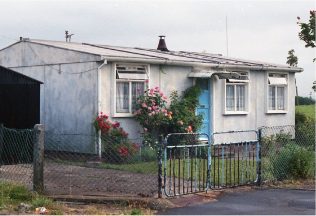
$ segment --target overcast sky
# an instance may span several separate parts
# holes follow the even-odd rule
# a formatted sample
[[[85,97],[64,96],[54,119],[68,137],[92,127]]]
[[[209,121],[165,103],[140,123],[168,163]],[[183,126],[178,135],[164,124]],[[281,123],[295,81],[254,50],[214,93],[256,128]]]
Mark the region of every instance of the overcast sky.
[[[300,96],[308,96],[312,89],[312,83],[315,78],[315,63],[311,62],[315,54],[315,49],[304,47],[304,43],[297,38],[299,29],[296,17],[300,16],[302,21],[307,21],[309,17],[309,11],[316,8],[314,0],[280,1],[255,0],[251,1],[217,1],[209,0],[181,1],[143,0],[135,1],[119,0],[83,0],[79,1],[71,0],[0,0],[0,49],[16,41],[20,36],[39,39],[56,40],[64,40],[64,31],[68,30],[74,34],[72,41],[124,46],[151,48],[156,48],[158,43],[158,35],[166,35],[166,42],[169,50],[204,51],[226,55],[226,28],[225,21],[227,16],[228,24],[228,55],[232,57],[264,61],[274,63],[285,64],[289,49],[294,49],[299,61],[298,66],[304,68],[304,72],[297,75],[297,83]]]

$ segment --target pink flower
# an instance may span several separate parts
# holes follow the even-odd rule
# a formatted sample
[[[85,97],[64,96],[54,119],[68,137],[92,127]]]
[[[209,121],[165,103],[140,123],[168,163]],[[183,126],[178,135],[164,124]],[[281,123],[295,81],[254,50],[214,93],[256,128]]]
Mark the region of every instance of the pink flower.
[[[145,133],[146,132],[149,130],[146,128],[143,129]]]
[[[148,107],[148,110],[151,111],[152,109],[152,107]]]
[[[190,125],[185,129],[188,133],[192,133],[193,131],[192,130],[192,126]]]
[[[142,103],[142,107],[145,108],[147,107],[146,103]]]

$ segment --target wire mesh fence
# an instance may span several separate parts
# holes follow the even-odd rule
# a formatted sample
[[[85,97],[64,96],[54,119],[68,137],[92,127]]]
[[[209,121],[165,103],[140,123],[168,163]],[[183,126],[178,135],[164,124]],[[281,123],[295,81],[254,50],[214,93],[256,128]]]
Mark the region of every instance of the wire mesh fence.
[[[38,143],[38,137],[36,129],[15,130],[0,126],[0,181],[11,181],[24,184],[30,189],[34,186],[35,174],[41,171],[41,161],[42,159],[44,193],[51,195],[88,195],[157,197],[159,192],[158,185],[159,163],[164,155],[167,159],[162,167],[165,167],[165,182],[162,186],[166,189],[174,187],[172,194],[180,193],[185,194],[196,182],[198,190],[209,183],[210,189],[235,186],[256,182],[258,175],[258,168],[262,168],[261,177],[263,181],[280,181],[288,179],[315,178],[315,125],[306,125],[260,128],[260,155],[259,152],[256,131],[228,133],[214,133],[210,149],[207,144],[208,140],[198,139],[190,134],[185,136],[193,139],[183,139],[176,136],[170,138],[165,154],[159,150],[158,146],[135,140],[129,140],[123,131],[117,130],[121,135],[105,133],[101,137],[82,134],[57,134],[46,131],[42,151]],[[37,178],[41,181],[41,175]],[[185,140],[185,145],[181,145]]]
[[[0,124],[0,179],[2,181],[9,181],[23,184],[24,185],[31,189],[33,184],[33,148],[34,130],[30,129],[19,129],[19,130],[7,128]]]
[[[301,125],[293,126],[267,127],[261,129],[261,150],[262,172],[262,179],[264,182],[275,181],[279,181],[293,179],[300,179],[315,178],[315,124],[299,124]]]
[[[45,151],[44,180],[45,192],[52,195],[91,195],[114,196],[142,196],[149,197],[156,196],[157,192],[157,152],[152,148],[143,146],[128,139],[121,139],[117,137],[101,136],[78,135],[64,134],[47,134],[44,144],[50,147]],[[95,151],[86,153],[78,152],[75,146],[81,146],[85,144],[88,146],[95,145]],[[72,135],[77,138],[71,140]],[[101,150],[99,155],[99,145]],[[62,146],[67,144],[67,147]]]

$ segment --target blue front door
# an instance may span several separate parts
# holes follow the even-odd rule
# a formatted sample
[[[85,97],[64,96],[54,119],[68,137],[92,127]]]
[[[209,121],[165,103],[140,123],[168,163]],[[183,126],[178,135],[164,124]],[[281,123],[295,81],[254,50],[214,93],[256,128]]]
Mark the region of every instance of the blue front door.
[[[210,79],[197,79],[196,81],[196,85],[200,86],[201,90],[201,93],[199,97],[199,105],[197,108],[196,112],[197,114],[201,114],[203,117],[203,121],[202,126],[199,132],[200,133],[204,133],[210,135],[211,135],[211,130],[210,121],[211,123],[210,114],[211,107],[210,88]]]

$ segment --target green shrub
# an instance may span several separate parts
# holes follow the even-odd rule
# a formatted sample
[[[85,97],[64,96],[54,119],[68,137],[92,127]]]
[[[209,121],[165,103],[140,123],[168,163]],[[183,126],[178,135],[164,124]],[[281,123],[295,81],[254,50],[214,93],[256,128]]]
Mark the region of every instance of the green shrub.
[[[184,92],[181,98],[176,91],[172,92],[171,97],[170,109],[173,114],[173,118],[170,121],[168,129],[168,133],[186,133],[195,132],[199,130],[202,124],[203,119],[202,115],[196,115],[196,109],[199,104],[198,98],[201,92],[201,88],[197,86],[193,86],[184,91]]]
[[[308,150],[303,147],[290,143],[281,148],[281,150],[277,153],[276,151],[271,158],[271,166],[272,172],[274,176],[277,180],[292,179],[297,179],[301,178],[305,179],[313,176],[314,158],[314,152]]]
[[[315,120],[311,118],[305,114],[300,112],[296,112],[295,117],[295,135],[296,139],[299,144],[304,146],[310,149],[311,150],[315,150]]]
[[[272,153],[276,152],[278,153],[282,147],[291,142],[291,139],[292,137],[290,133],[277,133],[277,134],[269,136],[263,137],[261,142],[262,144],[262,148],[261,152],[262,156],[269,156],[269,154],[274,154]]]

